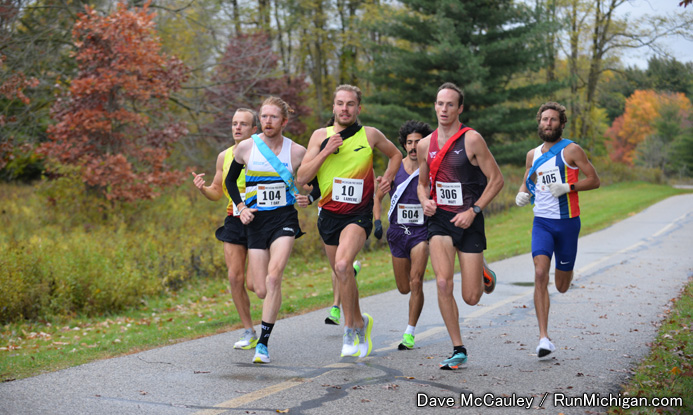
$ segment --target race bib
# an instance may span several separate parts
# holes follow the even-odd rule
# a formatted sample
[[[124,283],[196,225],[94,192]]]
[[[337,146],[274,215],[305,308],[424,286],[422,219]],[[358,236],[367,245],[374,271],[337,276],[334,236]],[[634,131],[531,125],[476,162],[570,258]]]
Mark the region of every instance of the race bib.
[[[549,191],[548,185],[552,183],[562,183],[559,167],[555,167],[540,171],[537,174],[537,187],[538,191],[543,192]]]
[[[332,200],[344,203],[357,204],[361,203],[364,185],[364,181],[361,179],[334,178],[332,192]]]
[[[233,208],[233,216],[237,217],[240,216],[240,213],[238,208],[236,204],[232,202]],[[245,193],[241,193],[241,199],[244,200],[245,200]]]
[[[276,183],[257,186],[257,207],[276,207],[285,206],[287,202],[286,197],[285,185],[282,181],[281,183]]]
[[[413,224],[422,225],[424,218],[423,209],[421,204],[404,204],[400,203],[397,207],[397,220],[399,224]]]
[[[456,183],[436,182],[436,192],[439,205],[456,206],[463,206],[462,187],[461,183]]]

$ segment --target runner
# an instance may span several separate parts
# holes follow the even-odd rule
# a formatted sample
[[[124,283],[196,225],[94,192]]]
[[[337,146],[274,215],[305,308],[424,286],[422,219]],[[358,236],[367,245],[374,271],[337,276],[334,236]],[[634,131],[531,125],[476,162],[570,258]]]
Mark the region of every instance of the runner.
[[[361,314],[358,291],[354,275],[353,261],[363,246],[372,229],[372,213],[374,189],[373,166],[373,150],[377,149],[389,158],[388,166],[383,176],[375,179],[384,191],[389,191],[391,182],[401,162],[401,155],[393,143],[375,128],[361,126],[357,119],[361,109],[361,92],[359,88],[351,85],[341,85],[336,88],[333,101],[334,126],[318,129],[312,134],[304,161],[298,171],[299,183],[307,183],[317,176],[320,188],[323,195],[319,202],[320,212],[318,220],[318,229],[324,244],[327,257],[339,283],[339,291],[344,311],[344,331],[342,356],[368,356],[372,349],[371,331],[374,319],[366,313]]]
[[[534,202],[534,219],[532,231],[532,253],[535,270],[534,300],[539,329],[539,344],[536,349],[537,357],[542,358],[556,350],[548,335],[548,319],[550,304],[548,288],[551,259],[554,254],[556,259],[555,276],[555,284],[558,291],[563,294],[569,289],[573,276],[579,233],[581,225],[578,192],[595,189],[600,186],[600,180],[595,169],[580,146],[562,137],[562,133],[567,121],[566,110],[564,106],[555,102],[547,102],[540,107],[536,117],[538,124],[538,135],[545,142],[527,153],[524,180],[516,198],[516,204],[521,207]],[[578,178],[580,170],[586,176],[582,179]]]
[[[444,83],[438,90],[435,105],[438,127],[431,135],[420,141],[416,153],[428,155],[419,159],[419,181],[417,191],[425,215],[429,217],[428,233],[431,262],[436,276],[440,311],[453,344],[453,355],[439,364],[442,369],[458,369],[467,359],[467,351],[462,342],[459,324],[459,312],[453,293],[453,278],[456,253],[459,258],[462,282],[462,298],[469,305],[477,304],[485,289],[483,279],[483,251],[486,247],[483,210],[504,186],[503,177],[497,164],[480,134],[462,124],[459,119],[464,107],[464,94],[454,83]]]
[[[245,233],[245,228],[238,216],[238,210],[229,196],[225,183],[225,179],[234,156],[234,150],[240,142],[244,141],[257,131],[259,122],[257,114],[253,109],[239,108],[235,113],[232,120],[232,130],[234,141],[234,145],[223,151],[218,155],[216,165],[216,173],[210,186],[205,186],[204,173],[198,175],[192,171],[194,184],[206,198],[212,201],[216,201],[226,195],[229,200],[227,207],[227,215],[223,226],[217,229],[216,238],[223,242],[224,253],[233,301],[245,330],[240,340],[234,344],[234,349],[250,349],[256,346],[258,339],[252,323],[249,298],[245,288],[246,280],[245,272],[247,251],[247,241]],[[237,180],[237,185],[241,193],[245,191],[245,175],[240,175]],[[248,279],[247,284],[248,290],[253,291],[253,285],[252,280]]]
[[[415,329],[424,304],[423,279],[428,260],[427,222],[417,195],[418,176],[419,172],[416,148],[419,141],[432,133],[431,127],[425,123],[411,120],[405,123],[399,130],[399,141],[406,155],[395,177],[393,186],[390,190],[390,208],[387,215],[390,225],[387,232],[387,240],[390,248],[395,279],[399,292],[405,295],[411,293],[409,300],[408,323],[403,335],[403,341],[398,345],[399,350],[408,350],[413,348],[415,343]],[[384,194],[379,187],[376,192],[374,207],[375,230],[374,234],[379,240],[382,236],[381,207]]]
[[[238,207],[241,221],[246,225],[248,242],[249,270],[257,296],[263,300],[261,335],[255,349],[254,363],[269,363],[268,341],[276,321],[281,303],[281,282],[295,239],[302,235],[294,203],[304,207],[308,205],[308,197],[299,194],[294,184],[293,174],[305,154],[305,148],[284,137],[282,132],[289,120],[290,107],[279,97],[270,97],[265,100],[261,108],[260,116],[263,132],[240,144],[235,151],[235,156],[226,179],[226,184],[231,197]],[[244,201],[235,182],[245,164],[246,191]]]

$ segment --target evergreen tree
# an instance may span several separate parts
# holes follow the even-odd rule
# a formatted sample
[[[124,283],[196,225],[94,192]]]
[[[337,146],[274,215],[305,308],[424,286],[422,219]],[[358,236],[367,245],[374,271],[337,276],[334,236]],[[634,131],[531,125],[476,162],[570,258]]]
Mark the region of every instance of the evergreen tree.
[[[465,91],[465,109],[461,120],[479,131],[488,141],[512,141],[523,137],[535,130],[536,123],[534,119],[537,103],[530,100],[540,95],[548,96],[559,86],[554,83],[546,83],[545,78],[519,79],[530,72],[539,70],[545,60],[546,43],[551,25],[540,20],[541,10],[531,10],[526,4],[509,0],[472,0],[463,2],[450,0],[402,0],[403,8],[395,8],[386,21],[381,20],[379,30],[391,40],[381,46],[375,62],[371,79],[376,91],[368,95],[369,108],[361,117],[379,127],[392,138],[403,121],[414,118],[435,124],[433,105],[437,89],[443,82],[452,81]]]

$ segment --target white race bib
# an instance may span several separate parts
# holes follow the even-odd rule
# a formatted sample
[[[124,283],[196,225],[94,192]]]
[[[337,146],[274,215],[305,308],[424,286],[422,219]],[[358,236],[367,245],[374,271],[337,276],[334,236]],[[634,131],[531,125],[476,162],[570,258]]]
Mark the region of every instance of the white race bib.
[[[339,178],[335,177],[333,180],[332,195],[332,200],[344,203],[357,204],[361,203],[363,191],[364,183],[363,179],[355,179]]]
[[[276,183],[261,185],[257,185],[257,207],[278,207],[285,206],[287,202],[286,197],[285,185],[282,181],[281,183]]]
[[[238,208],[236,204],[232,202],[233,208],[233,216],[237,216],[236,217],[240,216],[240,213]],[[245,193],[241,193],[241,198],[244,202],[245,198]]]
[[[397,207],[397,220],[399,224],[413,224],[422,225],[424,220],[423,208],[421,204],[406,204],[400,203]]]
[[[455,182],[457,183],[436,182],[436,192],[438,201],[437,205],[458,206],[463,206],[462,187],[461,183]]]
[[[540,192],[544,192],[549,191],[548,185],[552,183],[562,183],[559,167],[555,167],[544,170],[537,172],[537,187]]]

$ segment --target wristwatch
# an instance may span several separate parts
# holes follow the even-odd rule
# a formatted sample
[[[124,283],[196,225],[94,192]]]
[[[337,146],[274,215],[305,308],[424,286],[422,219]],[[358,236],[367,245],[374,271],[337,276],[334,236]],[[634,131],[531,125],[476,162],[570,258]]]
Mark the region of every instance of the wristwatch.
[[[472,209],[475,214],[478,214],[482,212],[482,210],[479,206],[475,205],[474,206],[473,204]]]
[[[573,183],[574,184],[570,184],[570,189],[571,191],[575,191],[576,190],[575,188],[575,184]]]

